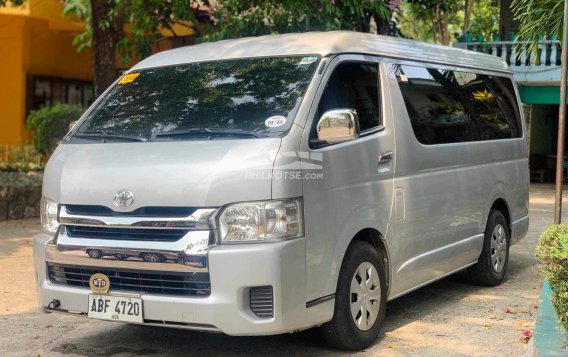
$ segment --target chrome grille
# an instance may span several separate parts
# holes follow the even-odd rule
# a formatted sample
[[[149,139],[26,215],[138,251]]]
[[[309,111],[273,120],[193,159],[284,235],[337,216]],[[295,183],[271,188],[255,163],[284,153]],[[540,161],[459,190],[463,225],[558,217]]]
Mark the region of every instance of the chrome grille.
[[[130,240],[147,241],[165,241],[167,242],[176,241],[182,238],[190,230],[164,229],[125,228],[115,228],[100,226],[82,226],[69,225],[64,226],[69,237],[78,238],[105,239]]]
[[[89,280],[91,276],[96,273],[102,273],[108,276],[111,282],[110,291],[120,291],[152,294],[203,297],[209,296],[211,292],[211,287],[208,273],[204,272],[186,273],[159,272],[157,271],[138,271],[122,269],[98,268],[63,265],[51,263],[47,263],[49,278],[52,283],[63,285],[89,288]]]
[[[211,218],[217,209],[207,208],[161,207],[146,207],[140,208],[131,212],[118,212],[102,206],[61,205],[58,219],[61,226],[82,226],[112,228],[147,229],[180,230],[184,231],[195,230],[210,230],[214,228],[211,223]]]
[[[186,217],[191,215],[198,209],[190,207],[164,207],[154,206],[142,207],[130,212],[118,212],[104,206],[92,205],[65,205],[66,209],[69,214],[88,216],[119,216],[142,217]]]
[[[274,315],[273,286],[262,286],[250,288],[250,307],[253,313],[260,318],[272,318]]]

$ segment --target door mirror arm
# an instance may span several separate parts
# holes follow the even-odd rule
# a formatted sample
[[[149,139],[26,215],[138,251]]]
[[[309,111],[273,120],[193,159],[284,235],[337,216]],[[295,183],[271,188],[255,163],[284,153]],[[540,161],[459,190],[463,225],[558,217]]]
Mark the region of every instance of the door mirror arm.
[[[330,143],[324,140],[320,140],[316,138],[314,138],[309,140],[310,146],[311,148],[316,149],[317,149],[330,145]]]

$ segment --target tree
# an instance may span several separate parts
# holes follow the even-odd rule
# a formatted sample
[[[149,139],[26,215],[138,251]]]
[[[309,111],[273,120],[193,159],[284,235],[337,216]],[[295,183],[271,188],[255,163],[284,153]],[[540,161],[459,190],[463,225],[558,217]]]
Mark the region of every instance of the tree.
[[[87,23],[87,27],[91,34],[91,45],[94,50],[92,58],[93,64],[94,90],[96,98],[109,86],[113,83],[117,76],[116,65],[116,52],[119,41],[123,37],[124,15],[122,12],[112,19],[107,19],[107,15],[112,12],[112,4],[111,0],[90,0],[90,15],[90,19]]]
[[[176,38],[177,35],[173,28],[174,25],[180,25],[200,33],[200,24],[209,20],[208,16],[202,17],[202,8],[194,2],[185,0],[172,0],[168,1],[156,0],[66,0],[64,14],[73,15],[85,21],[86,27],[84,32],[76,36],[74,42],[78,49],[93,48],[93,65],[95,89],[95,96],[99,95],[118,77],[117,63],[120,59],[124,65],[134,58],[139,59],[151,54],[152,45],[164,37],[164,32]],[[129,25],[129,32],[124,32],[125,24]]]
[[[10,6],[15,7],[17,7],[22,6],[25,2],[25,0],[0,0],[0,7]]]
[[[407,0],[405,10],[408,11],[410,16],[416,20],[425,23],[430,22],[430,32],[434,41],[445,45],[449,45],[451,41],[450,23],[458,21],[452,21],[458,12],[458,11],[462,9],[463,0]]]
[[[512,5],[512,10],[515,17],[520,23],[520,27],[519,36],[525,39],[538,39],[539,36],[545,35],[549,37],[555,35],[562,40],[562,29],[564,4],[564,0],[513,0]]]
[[[463,35],[469,32],[475,35],[482,35],[487,39],[498,32],[499,9],[494,0],[446,0],[442,1],[424,0],[405,0],[401,5],[400,10],[397,15],[401,31],[406,36],[418,40],[439,43],[449,40],[449,45],[458,36]],[[435,10],[438,5],[438,11]]]
[[[529,52],[536,58],[538,58],[538,45],[537,41],[541,35],[549,38],[554,35],[561,40],[563,36],[563,22],[564,0],[513,0],[512,5],[513,13],[520,24],[519,37],[528,40],[533,40],[529,47]]]
[[[515,32],[519,29],[519,21],[515,18],[512,7],[513,0],[500,0],[500,7],[499,32],[501,40],[506,41],[510,39],[510,35]]]
[[[216,25],[212,32],[202,39],[206,41],[278,33],[301,32],[319,30],[336,30],[341,29],[365,32],[370,32],[372,20],[376,23],[378,31],[386,32],[391,14],[390,4],[400,2],[396,0],[315,0],[311,1],[297,0],[276,0],[272,1],[254,0],[247,1],[239,0],[225,0],[220,2],[214,13]]]
[[[179,25],[192,29],[198,36],[203,35],[204,24],[214,24],[218,26],[204,27],[212,31],[203,40],[212,40],[273,33],[282,33],[299,31],[344,29],[358,31],[369,32],[373,20],[380,31],[386,31],[391,13],[388,4],[401,2],[398,0],[317,0],[308,2],[300,0],[276,0],[269,2],[258,0],[226,0],[221,2],[202,0],[66,0],[64,14],[77,17],[85,22],[85,31],[75,37],[74,43],[80,51],[90,47],[93,52],[93,64],[95,91],[97,97],[118,77],[117,62],[120,59],[124,65],[131,60],[144,58],[152,53],[152,46],[163,37],[164,32],[173,37],[177,36],[173,25]],[[12,4],[20,5],[26,0],[0,0],[0,5]],[[128,25],[129,31],[124,31],[124,25]],[[214,11],[216,17],[211,16]]]
[[[500,19],[499,7],[494,0],[475,0],[473,12],[468,31],[472,34],[477,35],[483,35],[486,40],[491,40],[491,36],[499,34],[499,17]]]
[[[464,19],[463,34],[469,33],[468,32],[472,14],[473,14],[473,10],[474,0],[465,0],[464,13]]]
[[[449,45],[451,41],[451,33],[457,31],[462,21],[456,18],[457,13],[460,9],[461,0],[445,0],[441,1],[431,0],[406,0],[401,5],[401,12],[400,17],[402,33],[407,36],[422,41],[427,41]]]

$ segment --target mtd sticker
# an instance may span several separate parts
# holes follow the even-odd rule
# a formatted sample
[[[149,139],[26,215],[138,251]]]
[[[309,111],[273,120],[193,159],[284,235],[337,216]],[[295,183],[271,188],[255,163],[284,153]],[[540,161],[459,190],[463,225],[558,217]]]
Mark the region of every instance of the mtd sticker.
[[[272,116],[265,120],[265,126],[271,128],[279,127],[285,124],[287,120],[286,117],[282,116]]]

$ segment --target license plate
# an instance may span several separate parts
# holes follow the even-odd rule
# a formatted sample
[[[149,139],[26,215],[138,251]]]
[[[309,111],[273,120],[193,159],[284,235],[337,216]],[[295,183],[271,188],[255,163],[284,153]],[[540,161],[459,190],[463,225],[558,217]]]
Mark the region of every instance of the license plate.
[[[138,298],[104,295],[99,295],[89,294],[89,302],[88,317],[91,318],[106,320],[142,323],[143,321],[143,313],[142,299]]]

